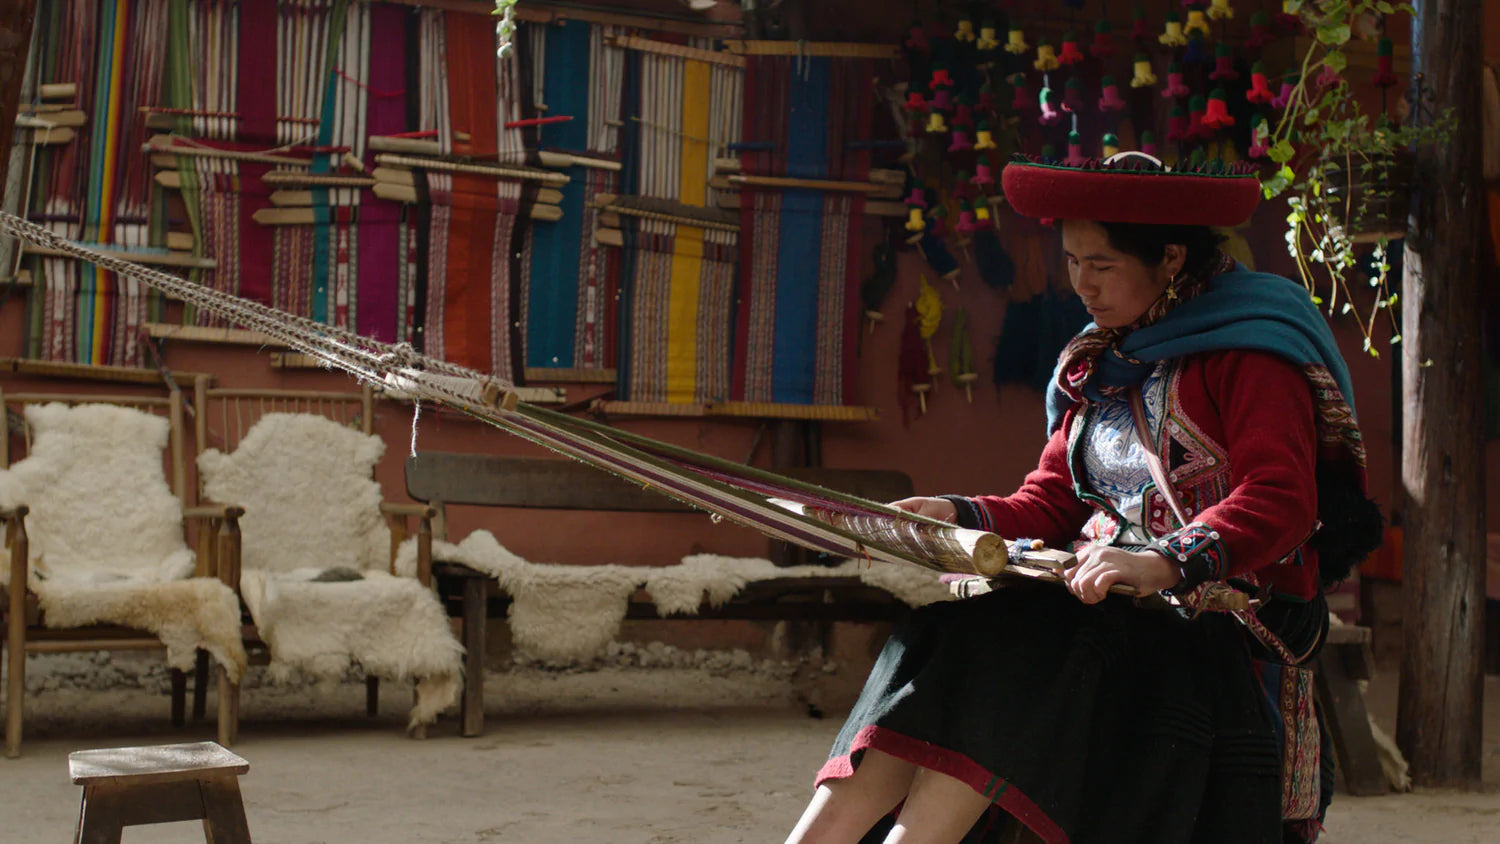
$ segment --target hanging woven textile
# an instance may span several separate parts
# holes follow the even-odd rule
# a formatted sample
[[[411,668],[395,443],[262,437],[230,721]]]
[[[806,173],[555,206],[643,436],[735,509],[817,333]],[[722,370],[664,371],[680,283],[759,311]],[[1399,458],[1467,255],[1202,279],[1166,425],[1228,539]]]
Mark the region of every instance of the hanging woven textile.
[[[87,116],[89,127],[44,165],[50,187],[33,217],[76,239],[139,251],[153,246],[150,229],[151,187],[149,172],[120,156],[140,147],[146,135],[141,106],[156,102],[162,82],[168,13],[168,0],[121,0],[117,2],[57,2],[40,3],[37,78],[52,82],[71,82],[77,86],[77,109]],[[97,364],[134,365],[142,360],[138,329],[146,316],[147,296],[136,282],[75,262],[45,257],[37,269],[41,295],[32,298],[31,351],[43,358]]]
[[[482,371],[517,380],[522,379],[517,244],[517,222],[522,209],[522,183],[514,179],[457,171],[417,170],[417,178],[426,250],[422,348],[429,354]],[[421,21],[422,48],[421,130],[435,131],[442,154],[492,159],[511,164],[524,163],[525,149],[520,130],[499,128],[519,119],[523,56],[497,60],[494,27],[487,16],[423,9]]]
[[[540,378],[567,376],[568,371],[600,371],[614,367],[612,304],[618,291],[618,253],[601,245],[596,238],[599,227],[598,197],[618,191],[619,131],[625,50],[605,42],[617,28],[575,21],[558,24],[521,26],[519,32],[529,54],[531,105],[521,122],[531,124],[526,133],[529,147],[563,154],[578,162],[564,168],[571,181],[557,189],[562,218],[557,221],[532,220],[524,251],[523,333],[527,368]]]
[[[619,393],[621,400],[646,403],[695,404],[726,400],[730,392],[734,287],[739,234],[733,217],[710,207],[709,180],[716,155],[739,136],[744,74],[736,61],[723,60],[699,46],[687,47],[679,56],[637,47],[627,57],[621,195],[618,205],[624,257],[621,279]]]
[[[865,203],[863,193],[792,187],[747,186],[741,192],[742,236],[740,248],[739,310],[735,336],[734,398],[749,402],[831,405],[851,404],[859,306],[859,226]],[[863,181],[869,175],[869,150],[855,143],[869,138],[875,71],[873,59],[747,55],[741,170],[748,176],[809,180]]]

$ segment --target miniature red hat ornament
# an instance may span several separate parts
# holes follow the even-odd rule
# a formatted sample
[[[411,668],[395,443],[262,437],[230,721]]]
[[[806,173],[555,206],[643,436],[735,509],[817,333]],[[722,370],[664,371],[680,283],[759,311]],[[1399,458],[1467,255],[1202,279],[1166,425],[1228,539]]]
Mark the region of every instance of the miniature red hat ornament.
[[[1274,108],[1281,109],[1287,108],[1295,92],[1299,79],[1299,73],[1293,69],[1289,69],[1282,79],[1279,93],[1272,99],[1271,104]]]
[[[1149,156],[1157,157],[1157,148],[1155,134],[1150,130],[1146,130],[1141,132],[1139,139],[1141,147],[1141,152]]]
[[[1251,74],[1251,87],[1246,93],[1247,101],[1258,104],[1269,104],[1275,97],[1269,87],[1268,80],[1262,61],[1256,61],[1252,67]]]
[[[1104,112],[1116,112],[1124,109],[1127,104],[1119,95],[1118,87],[1111,75],[1104,75],[1101,80],[1101,97],[1098,103],[1099,109]]]
[[[1377,43],[1377,70],[1372,81],[1378,87],[1387,88],[1397,84],[1397,78],[1393,69],[1393,43],[1389,37],[1382,36]]]
[[[1145,43],[1150,41],[1151,35],[1144,7],[1138,4],[1132,8],[1132,26],[1130,38],[1138,43]]]
[[[1227,44],[1222,42],[1216,47],[1215,70],[1209,74],[1210,79],[1221,82],[1237,80],[1239,76],[1233,65],[1234,61],[1232,48]]]
[[[1089,51],[1094,57],[1102,59],[1108,58],[1114,54],[1115,48],[1112,42],[1112,29],[1108,19],[1100,19],[1095,27],[1094,39]]]
[[[1063,37],[1061,50],[1057,58],[1059,64],[1063,66],[1070,66],[1084,61],[1086,57],[1080,49],[1077,34],[1069,30]]]
[[[1189,139],[1189,120],[1186,110],[1179,104],[1173,106],[1169,114],[1167,136],[1167,141],[1181,142]]]
[[[1184,77],[1181,67],[1178,62],[1174,61],[1168,65],[1167,80],[1161,96],[1166,99],[1180,98],[1189,96],[1190,90],[1183,82]]]
[[[1075,168],[1047,158],[1018,156],[1002,170],[1004,196],[1013,209],[1023,216],[1052,220],[1072,219],[1155,225],[1192,225],[1234,227],[1248,220],[1260,200],[1261,190],[1255,167],[1241,161],[1229,166],[1216,159],[1175,169],[1166,167],[1160,160],[1141,152],[1129,151],[1102,160],[1092,159]]]
[[[1039,101],[1030,94],[1025,73],[1018,72],[1012,75],[1007,79],[1014,88],[1011,110],[1017,113],[1023,113],[1035,110]]]
[[[911,50],[924,52],[930,49],[925,28],[921,21],[917,20],[911,25],[907,39],[905,41],[905,46]]]
[[[1203,95],[1199,94],[1189,98],[1189,125],[1187,131],[1187,139],[1194,140],[1205,140],[1212,137],[1213,130],[1203,122],[1207,114],[1207,98]]]
[[[1080,133],[1073,129],[1068,136],[1068,154],[1064,162],[1068,167],[1082,167],[1088,160],[1082,150],[1082,142]]]
[[[1207,110],[1201,122],[1204,126],[1214,130],[1222,129],[1235,125],[1235,119],[1229,114],[1227,106],[1227,94],[1223,88],[1216,88],[1210,93],[1207,103]]]
[[[1252,14],[1250,21],[1250,34],[1244,43],[1247,48],[1260,48],[1274,40],[1271,30],[1270,21],[1267,15],[1261,11],[1257,11]]]

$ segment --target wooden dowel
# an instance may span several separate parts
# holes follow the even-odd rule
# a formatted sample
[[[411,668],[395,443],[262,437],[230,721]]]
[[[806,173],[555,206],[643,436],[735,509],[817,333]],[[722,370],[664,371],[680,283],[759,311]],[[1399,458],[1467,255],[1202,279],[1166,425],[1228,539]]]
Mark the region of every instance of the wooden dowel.
[[[40,114],[35,111],[22,110],[17,117],[26,117],[35,120],[41,120],[53,127],[80,127],[87,124],[87,115],[82,110],[73,110],[51,111]]]
[[[738,68],[742,68],[746,65],[743,57],[731,53],[696,48],[634,36],[622,35],[605,35],[605,41],[608,45],[650,53],[675,57]]]
[[[43,100],[71,100],[77,97],[77,87],[75,83],[68,82],[66,83],[45,83],[38,86],[38,97]]]
[[[311,160],[282,155],[217,149],[206,147],[176,144],[177,137],[168,135],[155,135],[146,145],[146,149],[151,152],[180,156],[216,158],[274,164],[296,167],[311,167]]]
[[[442,152],[441,143],[435,140],[384,136],[370,136],[367,141],[367,148],[374,152],[438,155]]]
[[[375,185],[375,180],[371,177],[274,171],[262,175],[262,181],[271,185],[297,185],[352,187],[369,187]]]
[[[298,399],[306,401],[323,401],[341,403],[360,403],[363,399],[361,393],[333,391],[253,388],[211,388],[206,392],[209,399],[239,398],[278,399]]]
[[[313,225],[318,223],[316,212],[311,207],[280,206],[256,210],[251,218],[261,225]],[[415,204],[418,198],[415,189],[380,183],[376,183],[371,190],[377,198],[409,204]],[[555,221],[563,219],[563,210],[557,205],[534,204],[524,209],[523,213],[530,219],[544,221]]]
[[[825,57],[851,58],[898,59],[900,55],[900,47],[890,44],[873,44],[830,42],[822,42],[727,40],[723,44],[730,52],[741,55]]]
[[[45,128],[33,130],[31,141],[32,145],[45,146],[58,146],[73,142],[76,136],[75,130],[70,128]]]
[[[438,159],[427,159],[388,154],[381,154],[376,157],[377,165],[392,165],[400,167],[419,167],[425,169],[469,173],[522,180],[538,181],[555,186],[567,184],[571,179],[566,175],[542,170],[495,165],[452,162]]]
[[[106,245],[85,243],[80,245],[100,254],[141,264],[191,268],[211,269],[217,267],[217,262],[213,259],[167,252],[148,252],[123,250]],[[73,258],[77,257],[59,249],[31,244],[26,244],[23,248],[25,254]]]
[[[167,324],[163,323],[144,323],[143,326],[149,337],[190,341],[262,346],[281,348],[285,347],[285,343],[258,332],[242,329]]]
[[[605,245],[617,247],[624,247],[623,233],[616,229],[601,228],[596,230],[595,235],[596,242]]]
[[[623,163],[614,160],[589,157],[544,150],[537,153],[538,159],[545,167],[560,167],[577,166],[614,171],[620,171]]]
[[[838,192],[879,193],[888,190],[889,186],[864,182],[841,181],[741,175],[731,175],[726,178],[732,184],[756,187],[797,188]]]
[[[278,207],[301,206],[310,206],[312,202],[312,190],[278,190],[272,192],[269,197],[271,204]]]
[[[166,232],[166,245],[169,250],[178,251],[186,251],[190,252],[195,246],[195,238],[191,233],[185,232]]]

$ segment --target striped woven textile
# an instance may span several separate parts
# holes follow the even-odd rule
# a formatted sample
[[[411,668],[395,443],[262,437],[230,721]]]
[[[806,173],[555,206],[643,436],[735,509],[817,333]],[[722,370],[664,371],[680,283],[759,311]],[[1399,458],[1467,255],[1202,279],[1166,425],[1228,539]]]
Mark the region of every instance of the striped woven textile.
[[[625,217],[620,222],[625,244],[621,280],[620,357],[618,379],[620,398],[631,401],[699,404],[724,400],[729,396],[734,289],[739,238],[735,232],[674,222]],[[710,206],[709,180],[716,155],[738,137],[745,76],[740,69],[686,58],[631,51],[626,60],[622,193],[677,202],[690,209]]]
[[[560,188],[563,219],[555,222],[534,221],[529,227],[523,255],[523,333],[527,368],[600,371],[614,366],[613,302],[618,291],[619,255],[596,242],[600,214],[593,204],[599,195],[618,191],[618,173],[609,169],[576,165],[566,168],[570,181]],[[622,85],[625,62],[624,49],[606,44],[604,39],[619,28],[573,21],[562,24],[521,26],[530,75],[530,106],[523,117],[571,117],[570,121],[541,125],[525,132],[527,147],[581,154],[593,159],[618,161]]]
[[[746,189],[742,190],[739,310],[735,333],[734,399],[742,401],[829,405],[851,404],[858,317],[859,228],[864,206],[864,195],[801,189]],[[869,153],[847,143],[869,137],[873,97],[874,62],[862,59],[748,56],[745,82],[743,171],[751,175],[859,181],[868,176]]]
[[[139,106],[158,100],[166,59],[168,0],[128,0],[99,4],[46,0],[37,6],[36,79],[71,82],[78,86],[78,107],[88,115],[87,126],[72,143],[55,152],[45,152],[38,168],[47,189],[37,196],[30,215],[68,237],[140,250],[152,246],[150,222],[152,192],[149,171],[122,157],[145,140],[145,124]],[[96,364],[133,365],[143,361],[138,328],[148,314],[148,297],[136,282],[72,261],[49,258],[35,262],[39,293],[30,303],[28,351],[36,357]]]

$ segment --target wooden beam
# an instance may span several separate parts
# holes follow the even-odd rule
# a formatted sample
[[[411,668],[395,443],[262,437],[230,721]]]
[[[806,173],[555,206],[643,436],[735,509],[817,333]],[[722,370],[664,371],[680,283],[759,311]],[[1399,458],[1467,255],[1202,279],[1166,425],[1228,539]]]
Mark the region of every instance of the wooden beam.
[[[732,37],[741,33],[741,26],[732,22],[705,22],[691,19],[687,16],[621,12],[565,3],[552,4],[542,0],[528,0],[516,6],[516,20],[537,23],[564,22],[571,19],[609,25],[702,37]],[[494,12],[493,0],[391,0],[402,5],[424,7],[489,16]]]
[[[743,57],[732,53],[697,48],[630,35],[605,35],[605,42],[610,45],[660,55],[664,55],[732,67],[742,68],[746,65]]]
[[[1401,323],[1402,422],[1404,644],[1401,662],[1397,738],[1417,786],[1479,789],[1482,785],[1486,542],[1484,437],[1483,325],[1485,222],[1482,174],[1480,89],[1474,74],[1483,61],[1481,5],[1463,0],[1417,0],[1411,35],[1417,80],[1425,80],[1434,114],[1451,108],[1455,124],[1447,142],[1415,150],[1412,231],[1405,241]]]
[[[266,346],[283,348],[285,344],[278,340],[258,332],[242,329],[179,325],[160,323],[144,323],[143,328],[150,337],[175,340],[241,345]]]
[[[893,60],[900,58],[900,47],[892,44],[869,44],[834,42],[809,42],[776,40],[766,41],[727,40],[723,43],[730,52],[742,55],[824,57],[888,59]]]
[[[14,358],[0,358],[0,371],[16,374],[122,383],[160,384],[164,380],[160,370],[135,367],[96,365]],[[208,377],[205,373],[184,372],[172,371],[172,378],[178,385],[188,385],[201,375]]]
[[[0,186],[5,186],[10,156],[10,150],[20,103],[21,91],[25,78],[35,14],[35,0],[0,0],[0,64]]]

